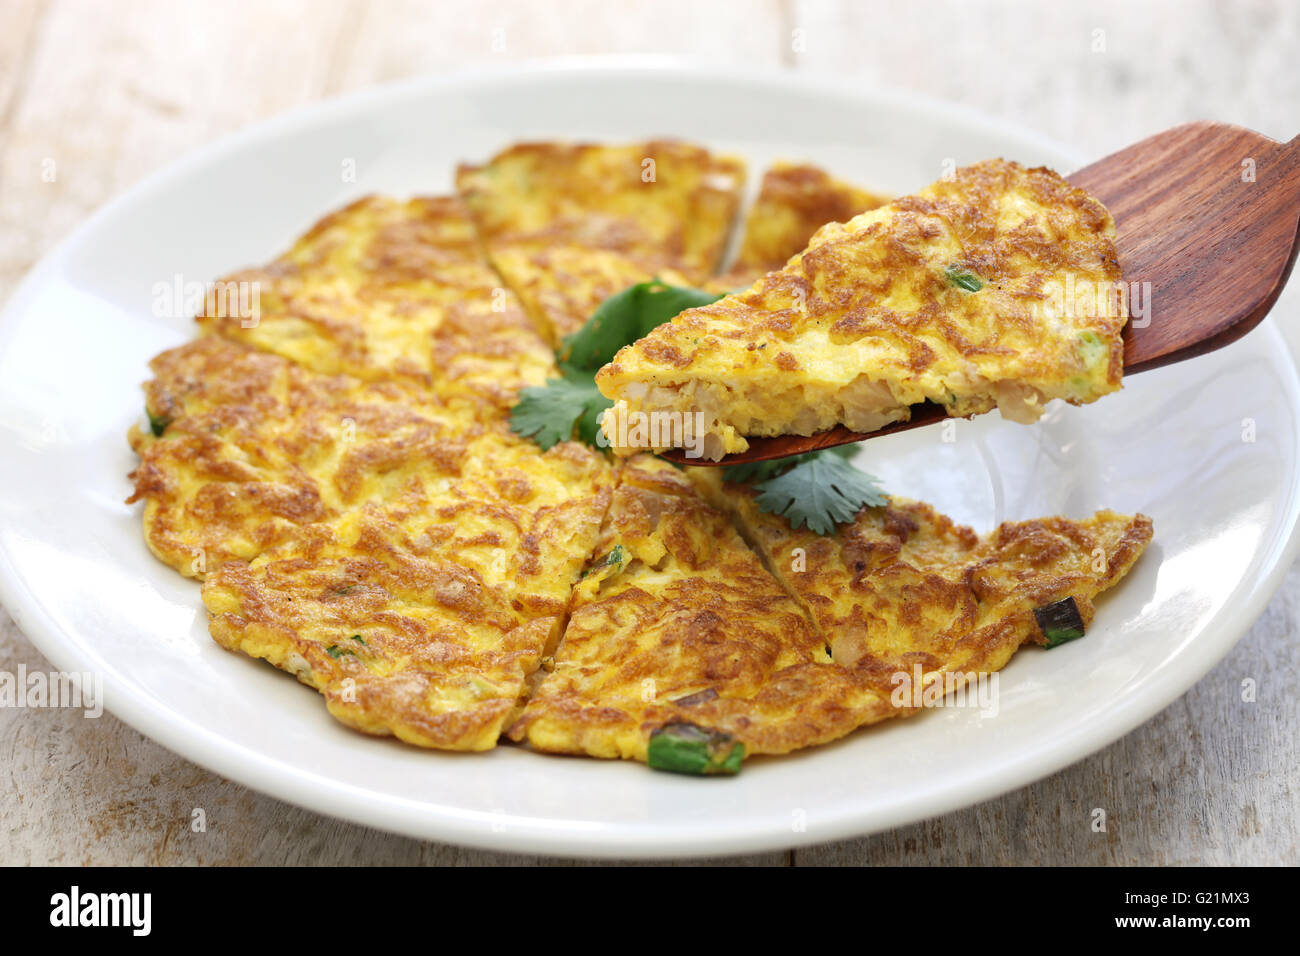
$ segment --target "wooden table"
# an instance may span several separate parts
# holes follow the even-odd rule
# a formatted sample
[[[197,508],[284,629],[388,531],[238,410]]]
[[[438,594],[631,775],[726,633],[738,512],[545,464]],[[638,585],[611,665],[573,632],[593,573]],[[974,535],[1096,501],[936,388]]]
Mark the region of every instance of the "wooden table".
[[[1098,156],[1178,122],[1199,118],[1235,121],[1284,140],[1300,132],[1300,6],[1281,0],[1237,4],[1094,2],[1064,11],[1056,4],[952,2],[874,4],[773,0],[730,4],[675,0],[531,4],[478,0],[437,3],[267,0],[194,5],[148,0],[5,0],[0,27],[0,299],[41,255],[97,207],[158,167],[235,129],[325,96],[412,75],[542,56],[606,53],[668,53],[721,65],[783,67],[838,76],[847,84],[903,86],[1009,118]],[[745,864],[1128,863],[1156,864],[1296,863],[1300,789],[1300,655],[1294,638],[1300,613],[1300,571],[1295,570],[1242,643],[1196,687],[1143,727],[1092,757],[1037,784],[961,812],[875,836],[792,852],[728,859]],[[107,715],[96,721],[52,710],[0,710],[5,791],[0,806],[0,863],[431,863],[493,864],[537,861],[425,843],[325,818],[253,792],[190,764]],[[0,610],[0,671],[50,666]],[[1292,285],[1276,314],[1300,314],[1300,291]],[[1089,823],[1093,807],[1107,809],[1108,831],[1094,834]],[[1243,702],[1239,688],[1247,676],[1258,684],[1257,701]],[[205,809],[208,832],[191,832],[191,811]],[[1287,329],[1293,349],[1300,346],[1300,329]]]

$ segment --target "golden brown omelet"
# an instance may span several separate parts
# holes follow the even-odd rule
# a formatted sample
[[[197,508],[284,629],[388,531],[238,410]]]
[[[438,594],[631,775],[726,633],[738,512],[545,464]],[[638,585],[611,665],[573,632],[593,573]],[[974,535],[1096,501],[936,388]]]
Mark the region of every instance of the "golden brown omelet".
[[[512,403],[520,386],[541,384],[553,370],[553,356],[519,302],[483,258],[472,222],[463,204],[454,197],[417,198],[404,201],[372,195],[323,218],[286,253],[265,267],[239,272],[216,284],[245,283],[250,291],[238,301],[257,304],[255,315],[234,314],[225,297],[211,298],[197,320],[204,331],[275,353],[324,374],[344,373],[368,380],[408,378],[451,400],[461,400],[471,414],[500,416]]]
[[[692,477],[714,502],[731,510],[767,565],[807,611],[836,663],[879,678],[920,665],[923,672],[991,672],[1000,669],[1024,642],[1046,643],[1033,611],[1072,597],[1084,624],[1092,623],[1094,598],[1126,575],[1152,537],[1151,519],[1102,511],[1081,522],[1058,517],[1005,523],[982,537],[923,503],[892,497],[886,506],[863,509],[852,523],[824,536],[792,527],[785,518],[761,512],[749,487],[723,483],[717,469],[691,469]]]
[[[589,554],[607,502],[612,470],[600,454],[567,442],[545,452],[510,432],[503,418],[518,386],[554,371],[554,359],[515,303],[513,319],[497,327],[469,306],[490,272],[476,254],[463,213],[456,228],[446,202],[367,200],[325,220],[268,271],[292,305],[274,297],[254,325],[199,318],[214,333],[156,357],[145,395],[151,429],[134,428],[130,440],[141,457],[133,500],[144,499],[146,538],[155,554],[184,574],[206,579],[212,632],[223,646],[267,659],[323,691],[335,716],[370,733],[392,733],[425,746],[478,749],[492,745],[540,654],[557,639],[573,580]],[[315,307],[338,309],[340,323],[319,322]],[[341,367],[360,375],[323,374],[312,369]]]
[[[596,377],[601,391],[634,413],[702,413],[708,434],[704,454],[712,460],[749,447],[744,436],[810,435],[839,424],[865,432],[908,417],[910,405],[928,400],[943,405],[950,415],[966,416],[998,407],[1006,418],[1032,422],[1052,397],[1083,404],[1121,387],[1123,317],[1116,305],[1114,287],[1120,276],[1111,217],[1102,205],[1052,172],[990,160],[964,169],[918,193],[817,232],[806,251],[744,292],[683,313],[622,351]]]
[[[570,442],[544,452],[497,423],[483,424],[408,381],[362,382],[347,376],[321,376],[287,360],[212,336],[159,355],[146,390],[148,412],[163,434],[134,430],[132,440],[141,457],[134,498],[144,498],[146,538],[155,554],[184,574],[205,578],[212,633],[221,645],[270,661],[326,694],[331,713],[368,733],[390,733],[425,746],[475,750],[491,746],[543,651],[555,643],[576,575],[590,554],[607,502],[613,471],[600,454]]]
[[[407,381],[363,382],[348,376],[321,376],[281,357],[210,335],[158,355],[150,364],[156,376],[145,385],[146,408],[154,429],[133,427],[129,440],[142,460],[132,476],[136,486],[130,501],[143,500],[146,540],[155,555],[185,575],[201,577],[229,559],[251,559],[302,525],[329,519],[371,500],[383,500],[414,478],[426,485],[444,482],[464,469],[475,443],[503,426],[483,426],[458,414],[424,388]]]
[[[919,662],[927,672],[996,670],[1024,640],[1037,640],[1033,608],[1068,595],[1090,621],[1092,596],[1124,575],[1150,536],[1149,521],[1102,512],[1086,523],[1054,519],[1005,525],[983,540],[921,505],[898,499],[822,539],[755,510],[749,492],[641,455],[614,466],[602,454],[568,441],[545,451],[509,432],[504,416],[520,386],[539,383],[556,371],[553,356],[514,297],[481,259],[459,200],[371,198],[328,217],[271,266],[250,273],[263,292],[256,323],[206,309],[201,339],[156,357],[145,397],[152,428],[131,430],[141,462],[134,476],[150,549],[182,573],[201,578],[212,635],[222,646],[268,661],[322,692],[333,716],[362,731],[443,749],[486,750],[505,732],[538,750],[646,760],[655,744],[686,726],[739,760],[740,753],[781,753],[841,737],[860,726],[917,709],[891,700],[897,670]],[[742,168],[678,143],[641,147],[522,146],[461,179],[499,264],[523,256],[512,280],[550,325],[649,275],[695,284],[716,264]],[[642,153],[655,159],[659,199],[648,201],[619,178]],[[777,215],[750,223],[756,257],[764,243],[807,223]],[[557,306],[544,289],[573,296]],[[607,189],[599,204],[583,191]]]
[[[420,746],[460,750],[489,749],[522,702],[526,680],[558,639],[571,588],[592,549],[608,501],[612,471],[600,455],[575,443],[563,443],[544,453],[524,442],[504,440],[477,444],[456,478],[440,487],[413,478],[394,497],[300,529],[251,562],[225,562],[208,577],[202,592],[214,638],[225,647],[266,660],[322,692],[333,716],[366,733],[391,734]]]
[[[572,612],[559,649],[538,675],[540,680],[510,736],[543,751],[645,760],[652,733],[666,725],[687,722],[743,743],[747,753],[783,753],[840,737],[861,725],[892,715],[888,695],[831,662],[824,642],[795,603],[736,534],[727,515],[704,502],[683,473],[657,459],[641,455],[624,466],[590,567],[574,593]]]
[[[747,215],[742,242],[735,261],[726,273],[711,280],[707,286],[710,290],[726,293],[746,288],[767,272],[779,269],[805,248],[818,229],[831,222],[841,222],[889,202],[888,197],[863,190],[836,178],[815,165],[778,162],[765,171],[758,194]]]
[[[554,343],[580,328],[603,300],[633,284],[655,278],[678,285],[702,285],[717,267],[739,205],[745,173],[744,161],[682,142],[659,140],[619,146],[530,142],[509,148],[482,165],[462,165],[457,174],[457,187],[474,217],[495,266]]]
[[[745,754],[777,754],[833,740],[863,726],[921,709],[917,697],[896,697],[904,675],[923,687],[945,673],[960,678],[950,689],[1002,668],[1022,643],[1044,641],[1033,610],[1073,597],[1085,624],[1093,619],[1092,598],[1126,574],[1151,536],[1150,520],[1101,512],[1084,523],[1057,518],[1005,524],[983,539],[920,503],[894,499],[888,507],[864,510],[852,525],[829,537],[792,530],[785,519],[760,513],[746,487],[723,485],[716,470],[688,475],[648,456],[637,456],[624,467],[588,571],[575,589],[570,619],[554,658],[544,662],[527,705],[508,735],[543,751],[646,761],[655,732],[683,723],[743,745]],[[733,529],[729,515],[734,515],[759,549],[757,556]]]

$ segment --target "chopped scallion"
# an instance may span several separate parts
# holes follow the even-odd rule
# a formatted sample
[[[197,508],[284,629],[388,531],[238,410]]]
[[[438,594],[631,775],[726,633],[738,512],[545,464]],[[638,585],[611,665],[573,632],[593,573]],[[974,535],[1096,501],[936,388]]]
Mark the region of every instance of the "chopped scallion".
[[[1046,647],[1051,648],[1084,637],[1085,625],[1074,598],[1068,597],[1051,604],[1035,609],[1034,616],[1046,640]]]
[[[689,775],[734,775],[740,771],[744,755],[744,744],[725,733],[704,728],[685,722],[668,723],[651,734],[648,750],[648,765],[654,769]]]

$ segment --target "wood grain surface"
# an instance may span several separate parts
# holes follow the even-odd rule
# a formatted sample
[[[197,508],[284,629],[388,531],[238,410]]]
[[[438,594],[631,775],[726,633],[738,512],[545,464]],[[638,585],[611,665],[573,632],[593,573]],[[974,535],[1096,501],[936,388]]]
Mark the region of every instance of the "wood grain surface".
[[[1100,199],[1116,218],[1118,250],[1126,284],[1141,283],[1151,291],[1141,296],[1159,311],[1159,319],[1126,328],[1124,362],[1126,374],[1182,361],[1228,345],[1256,327],[1278,299],[1295,262],[1300,211],[1300,130],[1284,144],[1235,125],[1200,121],[1163,131],[1088,165],[1070,176],[1070,181]]]
[[[0,300],[43,254],[102,203],[187,152],[265,117],[344,91],[420,74],[548,56],[603,53],[663,53],[718,65],[781,67],[838,77],[851,85],[905,87],[991,113],[1101,156],[1178,123],[1204,119],[1232,122],[1284,141],[1300,130],[1300,5],[1285,0],[1063,4],[966,2],[868,3],[802,0],[511,3],[485,0],[430,3],[317,0],[177,4],[160,0],[7,0],[0,10]],[[1297,863],[1300,811],[1300,655],[1295,638],[1300,617],[1300,570],[1293,570],[1260,620],[1232,653],[1184,697],[1124,739],[1050,778],[976,807],[887,833],[790,852],[699,862],[784,865],[1141,863],[1146,864]],[[410,840],[320,816],[237,786],[170,753],[108,715],[90,721],[68,711],[0,709],[0,863],[527,864],[554,862]],[[0,671],[49,666],[0,610]],[[1274,314],[1300,316],[1300,294],[1289,288]],[[196,834],[189,826],[195,807],[206,811],[207,831]],[[1105,833],[1090,827],[1095,808],[1108,812]],[[1254,701],[1243,700],[1242,681],[1250,678],[1258,689]],[[1296,352],[1300,329],[1286,325],[1283,331]]]

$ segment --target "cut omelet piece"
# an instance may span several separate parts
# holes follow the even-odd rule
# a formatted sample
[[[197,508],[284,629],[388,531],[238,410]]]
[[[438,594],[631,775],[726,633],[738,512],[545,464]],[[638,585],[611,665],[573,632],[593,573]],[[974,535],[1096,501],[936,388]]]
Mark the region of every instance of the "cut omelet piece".
[[[602,301],[629,286],[654,278],[678,285],[701,285],[717,268],[739,206],[746,168],[742,160],[678,141],[658,140],[622,145],[527,143],[513,146],[481,165],[462,165],[457,172],[457,189],[472,212],[493,264],[556,346],[563,337],[578,330]]]
[[[1084,404],[1121,387],[1123,315],[1117,306],[1114,286],[1120,278],[1112,217],[1100,203],[1049,170],[998,160],[972,165],[916,194],[818,231],[805,251],[743,292],[683,313],[621,351],[596,377],[601,391],[633,413],[701,413],[708,435],[704,454],[712,460],[748,448],[745,436],[810,435],[840,424],[865,433],[908,417],[910,405],[931,400],[953,415],[965,416],[997,408],[1014,421],[1034,421],[1051,398]]]
[[[818,229],[827,223],[844,221],[889,202],[889,197],[868,191],[836,178],[817,166],[803,163],[777,162],[765,171],[758,194],[748,213],[740,248],[732,266],[722,275],[710,280],[705,287],[712,291],[726,293],[747,288],[767,272],[779,269],[805,248]]]
[[[145,539],[155,555],[186,576],[202,577],[228,559],[250,559],[281,541],[297,527],[333,518],[368,501],[384,500],[415,476],[424,485],[445,484],[460,474],[485,437],[504,428],[478,425],[410,381],[365,382],[343,375],[318,375],[287,359],[210,335],[160,354],[150,363],[155,377],[144,386],[151,428],[132,428],[129,438],[140,458],[130,502],[144,500]]]
[[[760,511],[748,486],[724,483],[716,469],[691,469],[692,478],[713,502],[732,511],[747,539],[809,615],[837,663],[882,686],[919,667],[922,675],[988,673],[1001,669],[1024,642],[1047,644],[1037,612],[1071,600],[1084,627],[1093,620],[1095,598],[1127,574],[1153,536],[1150,518],[1103,510],[1082,521],[1056,517],[1004,523],[983,537],[943,515],[927,504],[895,497],[886,506],[862,509],[853,522],[825,536],[792,527],[785,518]]]
[[[268,661],[324,693],[330,714],[356,729],[439,749],[480,750],[493,747],[503,727],[518,713],[529,676],[556,644],[573,584],[591,552],[608,502],[613,473],[600,455],[570,442],[546,452],[508,441],[498,447],[480,446],[456,482],[441,490],[413,481],[383,504],[368,503],[334,520],[306,526],[251,562],[228,561],[209,576],[202,591],[213,636],[223,647]]]
[[[205,337],[159,355],[150,365],[156,376],[146,384],[146,409],[153,429],[133,428],[129,437],[140,458],[131,502],[143,499],[146,540],[156,556],[183,574],[200,578],[230,559],[250,560],[292,534],[300,526],[334,519],[367,503],[388,503],[415,490],[429,499],[490,471],[494,481],[511,481],[523,496],[540,480],[549,483],[548,509],[559,508],[566,496],[555,465],[564,459],[512,434],[503,421],[480,421],[457,405],[410,381],[367,382],[341,375],[318,375],[288,360],[216,337]],[[596,453],[580,448],[584,456],[609,469]]]
[[[746,753],[782,753],[841,737],[858,726],[893,715],[888,695],[831,661],[824,642],[803,613],[735,532],[727,515],[704,502],[683,473],[656,459],[641,455],[625,465],[588,572],[575,589],[571,614],[559,650],[537,675],[535,691],[509,735],[541,751],[646,761],[652,737],[663,729],[688,725],[707,735],[742,744]]]
[[[222,647],[268,661],[324,694],[330,712],[345,723],[370,734],[391,734],[419,746],[482,751],[495,745],[500,729],[513,711],[526,679],[556,634],[560,618],[525,618],[512,609],[507,592],[491,587],[443,553],[424,553],[371,505],[334,524],[316,524],[251,563],[226,563],[206,580],[203,596],[213,637]]]
[[[522,307],[485,260],[466,208],[456,197],[426,197],[404,200],[372,195],[323,218],[285,253],[266,267],[241,271],[214,284],[216,289],[244,290],[237,300],[250,308],[233,309],[230,296],[211,296],[196,319],[205,332],[283,356],[322,374],[347,374],[369,381],[405,378],[463,404],[469,414],[501,417],[521,387],[540,384],[554,371],[553,355]]]

